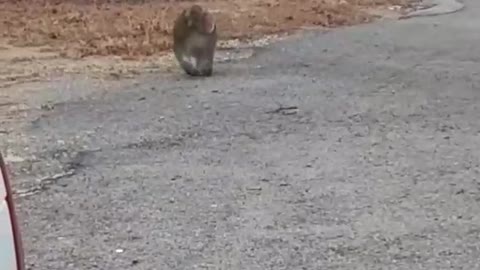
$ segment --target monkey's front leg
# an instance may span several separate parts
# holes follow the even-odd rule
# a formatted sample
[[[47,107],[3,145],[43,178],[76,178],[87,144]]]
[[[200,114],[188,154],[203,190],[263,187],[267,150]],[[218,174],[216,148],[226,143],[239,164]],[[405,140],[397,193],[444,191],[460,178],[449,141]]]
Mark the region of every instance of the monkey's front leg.
[[[197,60],[194,56],[188,55],[183,55],[181,63],[182,63],[182,66],[186,73],[191,76],[199,76],[201,75],[197,68]]]
[[[212,63],[208,60],[203,60],[197,69],[198,69],[203,76],[212,76],[213,72],[213,70]]]
[[[207,51],[201,51],[201,53],[197,54],[196,57],[195,61],[196,65],[196,68],[202,76],[212,76],[213,72],[213,55],[212,55]]]

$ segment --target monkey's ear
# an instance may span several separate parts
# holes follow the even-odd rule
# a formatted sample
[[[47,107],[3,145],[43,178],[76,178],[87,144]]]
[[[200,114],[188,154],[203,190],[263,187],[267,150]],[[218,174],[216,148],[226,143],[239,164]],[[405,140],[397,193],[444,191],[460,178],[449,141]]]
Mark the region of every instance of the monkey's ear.
[[[205,13],[204,19],[205,29],[207,33],[211,33],[215,30],[216,26],[216,23],[214,17],[209,13]]]

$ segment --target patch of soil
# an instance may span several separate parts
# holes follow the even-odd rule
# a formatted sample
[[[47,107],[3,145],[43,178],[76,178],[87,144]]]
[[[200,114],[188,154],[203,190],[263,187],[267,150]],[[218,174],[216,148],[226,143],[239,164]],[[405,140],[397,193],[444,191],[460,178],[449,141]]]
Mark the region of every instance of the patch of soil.
[[[102,0],[0,0],[0,35],[14,46],[49,46],[50,50],[61,51],[63,56],[71,58],[80,58],[94,55],[99,56],[114,55],[130,58],[162,54],[172,46],[171,36],[173,20],[182,9],[191,5],[193,1],[175,0],[159,0],[155,1],[127,0],[122,1]],[[383,7],[407,7],[412,0],[302,0],[298,1],[284,0],[241,0],[236,1],[218,0],[203,0],[194,2],[210,9],[217,19],[220,39],[225,40],[234,38],[243,39],[253,39],[263,35],[290,31],[307,26],[335,27],[368,22],[377,17],[365,11],[369,9]]]

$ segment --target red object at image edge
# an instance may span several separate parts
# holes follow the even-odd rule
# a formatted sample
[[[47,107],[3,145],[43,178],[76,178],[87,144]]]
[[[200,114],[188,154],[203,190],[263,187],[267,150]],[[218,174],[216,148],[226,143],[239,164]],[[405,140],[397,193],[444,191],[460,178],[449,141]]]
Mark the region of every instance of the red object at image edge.
[[[0,169],[5,182],[6,194],[7,192],[6,198],[7,204],[9,211],[12,224],[12,231],[13,231],[16,254],[17,270],[25,270],[24,258],[24,254],[21,236],[20,233],[14,205],[13,200],[12,194],[12,190],[10,185],[9,178],[6,165],[4,161],[3,157],[0,152]]]

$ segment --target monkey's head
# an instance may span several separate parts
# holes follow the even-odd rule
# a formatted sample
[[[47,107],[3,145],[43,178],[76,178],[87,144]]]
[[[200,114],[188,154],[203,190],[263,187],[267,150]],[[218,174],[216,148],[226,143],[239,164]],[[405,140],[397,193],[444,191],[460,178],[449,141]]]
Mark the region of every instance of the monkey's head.
[[[187,26],[201,33],[208,34],[212,34],[216,29],[216,25],[215,21],[213,17],[209,12],[198,5],[192,5],[189,9],[185,10],[185,17],[187,21]]]

